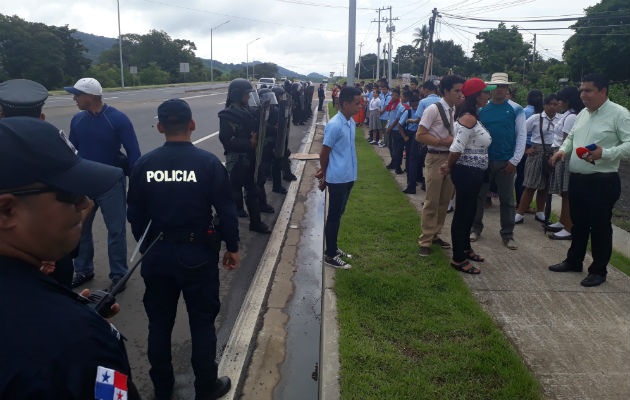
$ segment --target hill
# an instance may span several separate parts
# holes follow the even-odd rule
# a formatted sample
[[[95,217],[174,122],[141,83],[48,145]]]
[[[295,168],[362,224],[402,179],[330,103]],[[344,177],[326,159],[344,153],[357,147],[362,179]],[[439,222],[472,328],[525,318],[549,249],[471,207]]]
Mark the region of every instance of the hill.
[[[118,43],[118,39],[94,35],[77,31],[71,35],[81,41],[87,50],[86,55],[91,61],[96,62],[103,51],[110,49]],[[311,73],[307,75],[303,75],[285,68],[278,66],[278,78],[283,76],[305,80],[320,81],[325,77],[317,73]],[[232,70],[245,68],[245,63],[231,64],[233,63],[223,63],[214,59],[213,65],[215,69],[225,73],[231,72]],[[210,59],[200,58],[205,66],[210,67]],[[252,64],[260,64],[260,61],[253,61]]]

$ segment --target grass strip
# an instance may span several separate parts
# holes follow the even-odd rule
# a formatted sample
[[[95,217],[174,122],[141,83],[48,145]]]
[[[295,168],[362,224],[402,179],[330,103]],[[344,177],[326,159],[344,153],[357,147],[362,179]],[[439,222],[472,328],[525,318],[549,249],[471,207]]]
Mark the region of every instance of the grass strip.
[[[416,238],[419,232],[419,217],[383,166],[382,162],[363,138],[362,130],[358,129],[356,142],[358,155],[359,179],[355,184],[342,222],[339,241],[341,248],[353,254],[351,270],[337,271],[335,288],[338,298],[341,365],[341,392],[343,400],[356,399],[450,399],[542,399],[541,387],[502,333],[482,310],[457,272],[449,266],[448,258],[436,248],[430,257],[420,258],[417,254]]]

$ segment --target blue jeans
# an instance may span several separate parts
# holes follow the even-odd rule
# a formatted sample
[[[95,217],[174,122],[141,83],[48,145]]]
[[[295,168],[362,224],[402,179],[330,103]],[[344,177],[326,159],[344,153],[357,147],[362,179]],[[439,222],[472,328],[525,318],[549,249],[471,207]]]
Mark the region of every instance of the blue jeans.
[[[121,278],[128,270],[127,261],[126,214],[126,179],[122,172],[120,180],[108,191],[94,200],[96,205],[83,223],[83,228],[79,246],[78,256],[74,259],[74,272],[83,275],[93,273],[94,269],[94,247],[92,233],[92,225],[96,212],[100,207],[108,233],[108,255],[110,267],[109,279]]]
[[[341,217],[343,214],[354,182],[336,184],[330,183],[327,184],[329,195],[329,203],[328,212],[325,229],[326,252],[326,256],[333,257],[337,254],[337,241]]]

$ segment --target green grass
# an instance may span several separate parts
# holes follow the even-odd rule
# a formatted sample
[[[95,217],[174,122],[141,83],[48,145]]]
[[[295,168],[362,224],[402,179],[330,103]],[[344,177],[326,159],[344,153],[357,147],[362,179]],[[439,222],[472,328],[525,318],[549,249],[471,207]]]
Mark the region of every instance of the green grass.
[[[542,399],[542,392],[539,384],[489,316],[483,312],[463,281],[460,274],[449,266],[447,257],[436,249],[430,257],[418,258],[416,239],[419,232],[419,216],[407,200],[370,146],[363,138],[362,130],[357,130],[357,143],[359,179],[355,184],[342,222],[339,241],[341,248],[354,255],[351,270],[337,272],[335,288],[337,293],[340,328],[341,380],[342,399],[415,399]]]

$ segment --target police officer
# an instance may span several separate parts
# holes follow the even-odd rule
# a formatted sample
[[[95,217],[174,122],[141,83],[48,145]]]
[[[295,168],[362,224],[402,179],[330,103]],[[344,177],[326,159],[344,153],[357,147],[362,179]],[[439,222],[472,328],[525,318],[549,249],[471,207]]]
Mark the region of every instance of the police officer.
[[[282,127],[281,125],[285,119],[280,116],[281,109],[274,90],[263,88],[257,92],[262,101],[270,101],[270,106],[269,117],[266,123],[266,130],[264,138],[264,143],[257,181],[259,188],[261,211],[266,207],[273,209],[267,204],[264,185],[268,178],[272,176],[273,182],[273,191],[282,194],[288,193],[282,186],[280,180],[280,160],[275,155],[276,147]],[[277,89],[282,90],[279,86]]]
[[[76,247],[80,239],[82,214],[89,205],[87,196],[96,197],[108,191],[119,179],[119,169],[77,157],[60,136],[58,128],[36,118],[20,116],[0,119],[0,318],[3,322],[0,335],[0,399],[93,399],[107,394],[110,398],[139,399],[131,378],[127,355],[119,332],[85,303],[85,298],[58,284],[55,280],[41,272],[42,261],[61,259]]]
[[[250,221],[249,230],[261,233],[270,233],[268,226],[261,221],[258,189],[254,176],[256,157],[255,151],[257,142],[258,119],[247,106],[252,88],[251,84],[245,79],[237,78],[230,83],[228,89],[228,97],[225,108],[219,112],[220,126],[219,137],[224,147],[226,159],[226,165],[229,175],[233,196],[236,200],[241,197],[243,188],[245,189],[245,202],[248,209]]]
[[[4,118],[16,116],[27,116],[44,120],[45,116],[42,112],[43,107],[48,96],[48,91],[44,86],[31,80],[23,79],[13,79],[0,83],[0,118]],[[72,260],[77,254],[76,248],[66,256],[54,262],[54,268],[50,275],[60,283],[70,288],[71,286],[74,270]],[[66,141],[70,147],[74,150],[74,146],[67,140],[63,132],[59,130],[59,133]]]
[[[229,391],[231,385],[229,377],[217,377],[215,319],[220,309],[218,268],[220,245],[218,231],[228,247],[221,262],[226,269],[235,269],[239,263],[238,244],[238,224],[235,204],[232,198],[227,171],[215,155],[195,147],[190,140],[195,125],[189,105],[181,99],[170,99],[161,104],[158,109],[158,132],[165,134],[165,144],[140,158],[133,168],[129,183],[127,215],[135,238],[140,239],[150,222],[146,243],[159,238],[152,250],[146,254],[142,266],[142,275],[146,287],[143,300],[149,322],[148,355],[151,366],[149,373],[154,385],[156,399],[169,399],[173,393],[174,379],[171,352],[171,333],[175,320],[179,296],[182,292],[187,306],[192,341],[192,365],[195,376],[194,386],[197,400],[214,399],[222,396]],[[213,225],[213,207],[218,215],[220,226]]]

